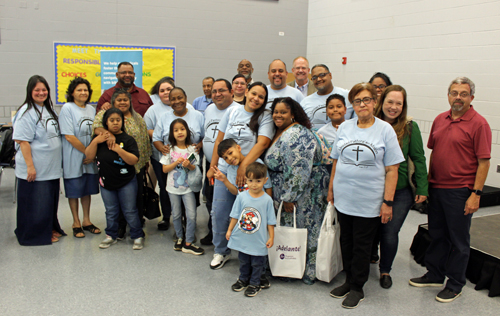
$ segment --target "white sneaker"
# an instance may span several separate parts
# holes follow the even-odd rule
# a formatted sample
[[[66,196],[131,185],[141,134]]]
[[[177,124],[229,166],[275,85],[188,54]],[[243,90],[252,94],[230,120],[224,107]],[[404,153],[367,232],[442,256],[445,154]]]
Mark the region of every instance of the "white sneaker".
[[[215,253],[212,260],[210,265],[211,269],[218,269],[222,268],[227,261],[231,258],[231,256],[230,254],[226,255],[223,255]]]
[[[117,240],[112,238],[111,236],[107,235],[106,234],[106,238],[99,244],[99,248],[104,249],[108,248],[113,244],[117,243]]]
[[[135,238],[133,246],[133,250],[139,250],[143,249],[144,245],[144,238],[142,237],[140,237],[136,239]]]

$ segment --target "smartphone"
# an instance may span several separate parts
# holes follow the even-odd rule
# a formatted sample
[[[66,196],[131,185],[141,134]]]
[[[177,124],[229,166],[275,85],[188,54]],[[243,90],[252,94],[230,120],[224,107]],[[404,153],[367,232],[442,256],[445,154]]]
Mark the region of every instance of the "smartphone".
[[[191,162],[189,163],[194,164],[195,161],[196,163],[196,158],[194,154],[195,153],[191,153],[191,154],[187,159]]]

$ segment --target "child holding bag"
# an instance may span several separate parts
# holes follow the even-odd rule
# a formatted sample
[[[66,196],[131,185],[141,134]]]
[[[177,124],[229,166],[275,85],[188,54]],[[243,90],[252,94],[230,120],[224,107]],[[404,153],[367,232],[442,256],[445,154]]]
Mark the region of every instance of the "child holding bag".
[[[267,167],[261,163],[254,162],[248,166],[245,173],[248,190],[238,193],[230,214],[231,220],[226,234],[226,238],[229,242],[227,247],[239,251],[240,271],[240,275],[236,283],[232,285],[232,290],[237,292],[245,290],[245,296],[252,297],[259,293],[261,289],[261,276],[266,263],[267,249],[272,247],[274,242],[274,226],[276,222],[272,198],[262,189],[267,180]]]
[[[193,243],[195,237],[196,223],[196,202],[194,193],[189,186],[188,177],[188,172],[194,172],[198,165],[199,157],[192,145],[191,136],[191,132],[186,122],[182,119],[175,119],[171,124],[168,139],[171,146],[170,154],[161,157],[160,163],[163,165],[163,172],[168,173],[166,187],[171,204],[174,227],[178,237],[174,245],[174,250],[195,255],[202,255],[205,251]],[[183,240],[184,232],[181,216],[182,218],[181,200],[185,207],[186,213],[186,233],[185,240]]]

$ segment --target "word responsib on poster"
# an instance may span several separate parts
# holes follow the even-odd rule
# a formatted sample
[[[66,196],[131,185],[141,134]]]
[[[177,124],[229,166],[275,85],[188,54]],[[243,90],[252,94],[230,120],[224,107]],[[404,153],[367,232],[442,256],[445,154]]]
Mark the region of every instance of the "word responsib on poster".
[[[91,84],[93,92],[90,103],[96,104],[101,94],[101,71],[100,50],[142,50],[143,54],[143,59],[142,86],[147,92],[160,79],[165,76],[170,76],[175,79],[175,47],[163,47],[141,46],[88,44],[54,42],[54,55],[56,94],[56,104],[61,105],[66,102],[66,91],[70,81],[77,76],[87,79]]]

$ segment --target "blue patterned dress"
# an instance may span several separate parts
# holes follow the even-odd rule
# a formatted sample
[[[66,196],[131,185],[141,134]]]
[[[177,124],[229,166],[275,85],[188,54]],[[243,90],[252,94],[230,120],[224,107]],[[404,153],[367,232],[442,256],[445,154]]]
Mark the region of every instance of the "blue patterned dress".
[[[314,166],[313,163],[321,160],[321,151],[313,134],[304,126],[297,124],[284,131],[280,137],[266,152],[265,162],[268,167],[273,187],[273,199],[276,212],[281,201],[290,202],[296,202],[297,212],[297,228],[307,228],[308,232],[306,266],[303,281],[308,284],[312,284],[316,278],[316,254],[319,234],[327,204],[327,196],[330,176],[325,166]],[[293,214],[283,212],[281,221],[282,225],[293,226]]]

